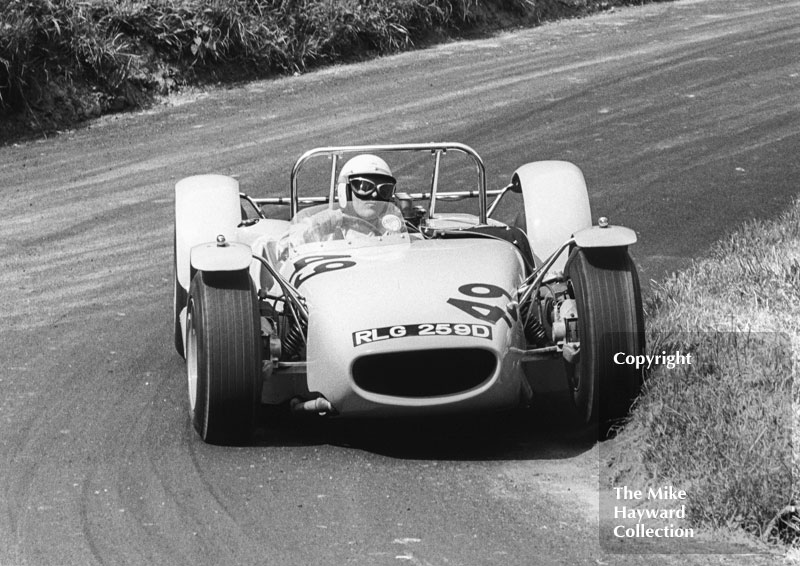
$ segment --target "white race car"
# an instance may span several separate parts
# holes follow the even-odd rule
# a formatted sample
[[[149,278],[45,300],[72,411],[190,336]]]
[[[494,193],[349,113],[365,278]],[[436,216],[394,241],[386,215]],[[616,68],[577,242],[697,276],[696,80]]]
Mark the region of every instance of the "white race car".
[[[627,228],[609,225],[604,217],[593,227],[584,176],[575,165],[560,161],[531,162],[518,168],[505,188],[487,191],[483,161],[472,148],[456,142],[314,148],[300,157],[291,172],[289,197],[251,198],[240,193],[238,180],[222,175],[196,175],[176,183],[174,320],[176,349],[186,359],[191,419],[203,441],[224,444],[245,442],[254,428],[257,404],[288,405],[294,410],[332,416],[397,416],[506,409],[530,404],[539,379],[560,379],[571,392],[580,422],[598,424],[602,430],[625,416],[642,383],[641,369],[613,361],[644,352],[644,326],[637,270],[627,250],[637,236]],[[431,160],[430,187],[419,193],[392,193],[389,200],[373,202],[369,220],[355,212],[337,175],[344,157],[368,153],[394,156],[395,152],[424,152]],[[440,190],[443,158],[455,154],[474,163],[476,185],[456,191]],[[298,173],[315,156],[329,159],[330,181],[326,196],[300,196]],[[523,206],[516,226],[491,219],[498,204],[510,192],[521,196]],[[475,214],[438,212],[436,203],[471,198],[477,201]],[[288,205],[290,220],[269,219],[263,210]]]

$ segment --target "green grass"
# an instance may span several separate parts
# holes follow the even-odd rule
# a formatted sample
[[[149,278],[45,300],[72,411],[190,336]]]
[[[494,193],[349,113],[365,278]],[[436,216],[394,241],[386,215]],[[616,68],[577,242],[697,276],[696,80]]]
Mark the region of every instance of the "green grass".
[[[0,0],[0,118],[23,115],[34,118],[45,130],[48,124],[67,123],[111,110],[146,104],[153,96],[205,81],[236,81],[306,70],[317,66],[399,51],[434,40],[510,25],[531,25],[545,19],[580,15],[622,4],[643,4],[644,0],[226,0],[88,0]]]
[[[617,485],[624,480],[652,486],[667,481],[686,489],[690,497],[688,508],[691,520],[697,525],[740,528],[771,541],[797,542],[800,523],[796,514],[772,520],[797,497],[792,478],[800,471],[792,432],[798,423],[797,411],[798,392],[793,383],[800,350],[800,199],[786,214],[772,222],[750,222],[716,245],[709,256],[656,286],[646,305],[649,354],[680,349],[697,354],[696,364],[676,370],[660,368],[651,374],[624,430],[610,445],[610,479]]]

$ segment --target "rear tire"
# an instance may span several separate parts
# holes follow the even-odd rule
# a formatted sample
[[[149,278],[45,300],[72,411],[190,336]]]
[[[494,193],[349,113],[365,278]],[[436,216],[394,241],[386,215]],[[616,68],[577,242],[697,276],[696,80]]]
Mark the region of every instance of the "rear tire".
[[[190,408],[193,425],[203,440],[213,444],[241,444],[250,438],[254,426],[256,410],[261,394],[261,356],[257,301],[254,288],[247,270],[236,272],[198,272],[192,280],[188,298],[186,354]]]
[[[181,285],[178,279],[177,266],[177,236],[174,231],[173,244],[173,263],[174,281],[173,304],[174,332],[174,344],[177,351],[184,359],[186,357],[184,343],[184,339],[180,321],[180,313],[187,305],[187,292]]]
[[[184,346],[184,342],[180,320],[180,313],[182,309],[186,307],[187,301],[187,292],[180,286],[176,274],[174,282],[174,291],[173,295],[174,301],[174,342],[176,350],[182,357],[186,357]]]
[[[583,424],[598,425],[600,439],[606,438],[612,427],[627,417],[632,403],[641,390],[644,372],[633,365],[620,365],[614,362],[614,355],[622,351],[625,356],[643,354],[645,343],[641,294],[636,267],[626,248],[607,248],[585,249],[576,248],[572,251],[564,269],[570,279],[577,305],[580,354],[575,364],[566,363],[570,392],[580,420]]]

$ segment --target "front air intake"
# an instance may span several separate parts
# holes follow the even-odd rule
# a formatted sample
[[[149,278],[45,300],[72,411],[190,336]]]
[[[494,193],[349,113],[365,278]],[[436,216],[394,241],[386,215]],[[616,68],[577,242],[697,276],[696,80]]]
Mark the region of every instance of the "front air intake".
[[[498,361],[491,351],[480,349],[440,349],[438,350],[421,350],[369,355],[359,358],[354,362],[352,371],[355,384],[362,389],[372,393],[403,397],[428,397],[458,394],[477,387],[492,377]]]

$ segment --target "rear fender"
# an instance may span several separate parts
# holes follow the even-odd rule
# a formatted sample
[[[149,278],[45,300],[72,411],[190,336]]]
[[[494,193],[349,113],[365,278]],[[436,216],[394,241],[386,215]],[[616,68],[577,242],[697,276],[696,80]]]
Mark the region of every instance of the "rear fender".
[[[218,235],[223,235],[228,242],[235,242],[237,238],[237,228],[241,221],[241,211],[238,180],[222,175],[200,175],[183,179],[175,185],[175,236],[176,272],[178,283],[183,289],[188,291],[191,279],[190,255],[194,247],[209,242],[214,246]],[[221,265],[226,265],[227,259],[219,261]]]
[[[574,164],[563,161],[540,161],[526,164],[517,169],[511,180],[521,191],[523,195],[525,224],[524,228],[534,254],[539,258],[548,258],[576,233],[591,227],[591,213],[585,179],[580,169]],[[552,265],[551,270],[562,272],[567,258],[563,253]]]

